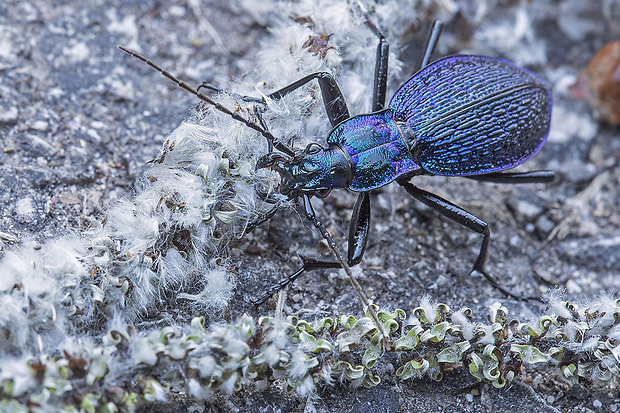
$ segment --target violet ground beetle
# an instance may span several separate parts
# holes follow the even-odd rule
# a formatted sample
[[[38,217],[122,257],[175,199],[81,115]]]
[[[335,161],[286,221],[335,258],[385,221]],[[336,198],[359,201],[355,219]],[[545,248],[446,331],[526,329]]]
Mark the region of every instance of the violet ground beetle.
[[[372,113],[351,117],[344,98],[333,76],[326,72],[313,73],[267,96],[268,99],[279,99],[313,80],[317,80],[322,93],[325,109],[333,129],[326,139],[327,148],[311,142],[303,151],[295,150],[280,142],[271,134],[257,111],[261,126],[242,117],[200,92],[200,88],[223,92],[207,82],[195,89],[140,55],[119,46],[125,52],[145,62],[184,89],[266,137],[270,148],[269,153],[259,159],[257,168],[271,168],[281,175],[280,192],[290,199],[302,198],[305,214],[326,240],[340,262],[333,262],[301,257],[302,267],[253,301],[259,304],[309,270],[344,267],[365,305],[370,306],[367,299],[348,268],[359,263],[365,251],[370,227],[370,191],[396,181],[413,197],[450,219],[482,235],[482,245],[471,272],[478,271],[497,289],[506,295],[521,300],[538,299],[516,295],[503,287],[484,269],[491,233],[486,223],[462,208],[436,195],[417,187],[409,181],[417,175],[459,176],[476,180],[499,183],[543,183],[553,181],[553,171],[500,172],[520,165],[538,152],[546,140],[549,131],[551,112],[551,93],[544,80],[506,60],[480,56],[454,55],[429,63],[441,30],[441,22],[434,22],[419,69],[395,94],[385,107],[389,44],[386,39],[368,18],[367,23],[379,39],[375,69],[372,103]],[[311,203],[311,196],[324,197],[334,188],[346,188],[359,193],[351,219],[346,260],[322,223],[317,219]],[[278,209],[277,203],[265,216],[248,226],[249,231],[272,217]],[[245,100],[264,104],[266,100],[241,96]]]

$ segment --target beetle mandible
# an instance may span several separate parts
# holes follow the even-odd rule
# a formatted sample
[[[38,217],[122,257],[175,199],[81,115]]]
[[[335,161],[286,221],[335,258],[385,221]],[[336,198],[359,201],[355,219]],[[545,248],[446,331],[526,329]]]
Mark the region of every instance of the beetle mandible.
[[[409,181],[417,175],[458,176],[483,181],[499,183],[541,183],[553,181],[553,171],[499,172],[518,166],[537,153],[545,142],[549,131],[551,115],[551,91],[543,80],[529,71],[503,59],[468,55],[454,55],[429,63],[442,28],[440,21],[434,23],[424,51],[419,70],[400,87],[386,107],[387,72],[389,44],[381,32],[367,19],[369,26],[379,39],[376,59],[371,113],[350,117],[344,97],[333,76],[326,72],[314,73],[268,95],[267,99],[279,99],[309,82],[317,79],[322,94],[324,106],[333,129],[326,139],[327,147],[312,142],[303,150],[295,150],[276,140],[259,116],[261,126],[231,111],[199,91],[201,87],[222,92],[216,87],[205,82],[196,90],[138,54],[120,47],[126,52],[140,59],[161,72],[179,86],[265,136],[270,144],[270,152],[258,159],[257,168],[272,168],[281,175],[280,192],[290,199],[301,198],[306,216],[321,232],[333,249],[337,249],[322,223],[317,219],[311,201],[312,196],[325,197],[332,189],[345,188],[359,193],[349,227],[347,262],[351,267],[361,261],[366,247],[370,228],[370,191],[396,181],[413,197],[450,219],[482,235],[481,248],[471,272],[478,271],[500,292],[517,299],[537,299],[517,295],[502,287],[484,268],[489,246],[490,232],[487,224],[466,210],[432,193],[419,188]],[[341,263],[301,257],[301,268],[271,288],[254,302],[261,303],[309,269],[340,268]],[[277,205],[263,217],[247,227],[249,231],[273,216],[278,209]],[[241,97],[249,101],[265,103],[265,99]]]

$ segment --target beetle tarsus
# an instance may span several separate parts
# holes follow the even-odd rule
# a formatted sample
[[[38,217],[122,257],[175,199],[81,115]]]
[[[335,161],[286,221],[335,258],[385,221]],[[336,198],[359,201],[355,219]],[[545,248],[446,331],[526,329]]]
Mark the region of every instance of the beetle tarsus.
[[[279,291],[297,279],[300,275],[306,271],[321,269],[334,269],[341,268],[341,263],[334,261],[327,261],[319,260],[309,257],[298,255],[300,261],[302,266],[292,274],[270,287],[258,297],[250,300],[253,304],[258,305],[262,304]]]
[[[477,272],[484,276],[485,279],[496,289],[505,295],[519,301],[527,302],[532,301],[537,301],[543,303],[543,301],[540,297],[532,296],[524,296],[516,294],[507,289],[503,287],[489,274],[483,270],[473,269],[470,273],[471,276],[475,272]]]

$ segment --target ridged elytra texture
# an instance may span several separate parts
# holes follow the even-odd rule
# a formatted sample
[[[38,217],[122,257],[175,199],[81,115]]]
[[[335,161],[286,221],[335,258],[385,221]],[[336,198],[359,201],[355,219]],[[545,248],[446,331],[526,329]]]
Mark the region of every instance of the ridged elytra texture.
[[[545,142],[549,130],[551,111],[551,94],[543,80],[531,73],[505,60],[476,56],[452,56],[437,61],[417,73],[398,90],[390,102],[395,118],[402,120],[410,127],[414,135],[409,144],[412,149],[413,160],[429,173],[441,175],[473,175],[509,169],[518,165],[536,154]]]

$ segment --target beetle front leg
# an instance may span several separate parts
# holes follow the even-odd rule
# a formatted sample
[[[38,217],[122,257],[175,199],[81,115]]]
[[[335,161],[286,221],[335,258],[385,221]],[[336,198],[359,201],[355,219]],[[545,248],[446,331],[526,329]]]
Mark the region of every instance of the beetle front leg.
[[[359,195],[353,211],[349,232],[347,262],[349,266],[357,265],[361,260],[366,247],[370,223],[370,201],[369,192],[364,192]],[[298,270],[271,287],[260,296],[251,301],[257,305],[261,304],[274,294],[295,280],[304,272],[319,269],[332,269],[341,268],[341,263],[334,261],[325,261],[307,257],[299,255],[302,266]],[[309,197],[304,197],[304,208],[306,213],[306,217],[320,230],[327,242],[334,243],[332,238],[327,232],[323,224],[316,219],[315,213],[310,202]]]
[[[462,208],[432,193],[423,190],[415,186],[409,182],[399,182],[409,194],[426,205],[432,208],[451,220],[456,222],[478,233],[483,235],[482,243],[479,254],[474,264],[472,271],[477,271],[483,275],[491,285],[504,294],[515,299],[524,301],[531,300],[536,300],[540,301],[540,299],[535,297],[525,297],[517,295],[499,285],[495,279],[483,269],[487,258],[490,235],[488,224]]]
[[[289,85],[282,88],[268,95],[267,98],[278,100],[309,82],[315,79],[318,81],[322,95],[325,109],[332,127],[349,118],[350,117],[347,105],[343,95],[338,85],[332,75],[327,72],[318,72],[306,76]]]
[[[262,304],[274,294],[294,281],[303,273],[307,271],[318,269],[341,268],[342,264],[338,262],[318,260],[299,255],[302,266],[295,272],[271,287],[260,296],[250,301],[256,305]],[[311,221],[316,228],[320,231],[322,236],[329,244],[331,249],[340,251],[322,223],[317,219],[309,197],[305,194],[302,198],[306,218]]]
[[[261,134],[267,139],[268,145],[268,151],[269,153],[273,152],[274,147],[282,152],[290,156],[294,155],[294,150],[286,145],[276,140],[275,136],[270,132],[266,123],[263,118],[259,109],[256,105],[254,108],[254,113],[258,120],[262,129]],[[226,91],[208,82],[204,81],[196,88],[196,92],[200,93],[200,89],[203,88],[218,93],[227,94],[237,99],[250,103],[265,104],[264,98],[257,98]]]
[[[297,279],[303,272],[319,269],[330,269],[341,268],[340,263],[319,260],[304,256],[298,255],[302,265],[297,271],[273,285],[258,297],[251,299],[251,302],[256,305],[261,305],[276,293]]]
[[[271,209],[261,216],[253,221],[248,223],[246,227],[243,232],[242,236],[246,235],[250,233],[259,226],[272,218],[275,214],[281,207],[278,203],[271,208]]]
[[[346,101],[337,83],[332,75],[327,72],[317,72],[306,76],[278,90],[267,95],[268,99],[278,100],[301,87],[312,80],[317,80],[322,94],[324,106],[332,127],[333,127],[350,117]],[[264,98],[257,98],[235,94],[231,95],[247,102],[265,103]],[[203,82],[197,89],[203,88],[220,93],[225,92],[221,89],[207,82]],[[383,90],[383,103],[385,100],[385,84]],[[387,73],[387,59],[385,62],[385,73]]]
[[[320,87],[326,111],[332,127],[333,127],[350,117],[347,105],[343,95],[333,76],[327,72],[317,72],[306,76],[266,96],[270,99],[278,100],[309,82],[316,79]],[[218,87],[208,82],[204,82],[197,89],[204,88],[219,93],[227,93],[244,101],[265,104],[264,98],[258,98],[230,93],[224,91]]]

